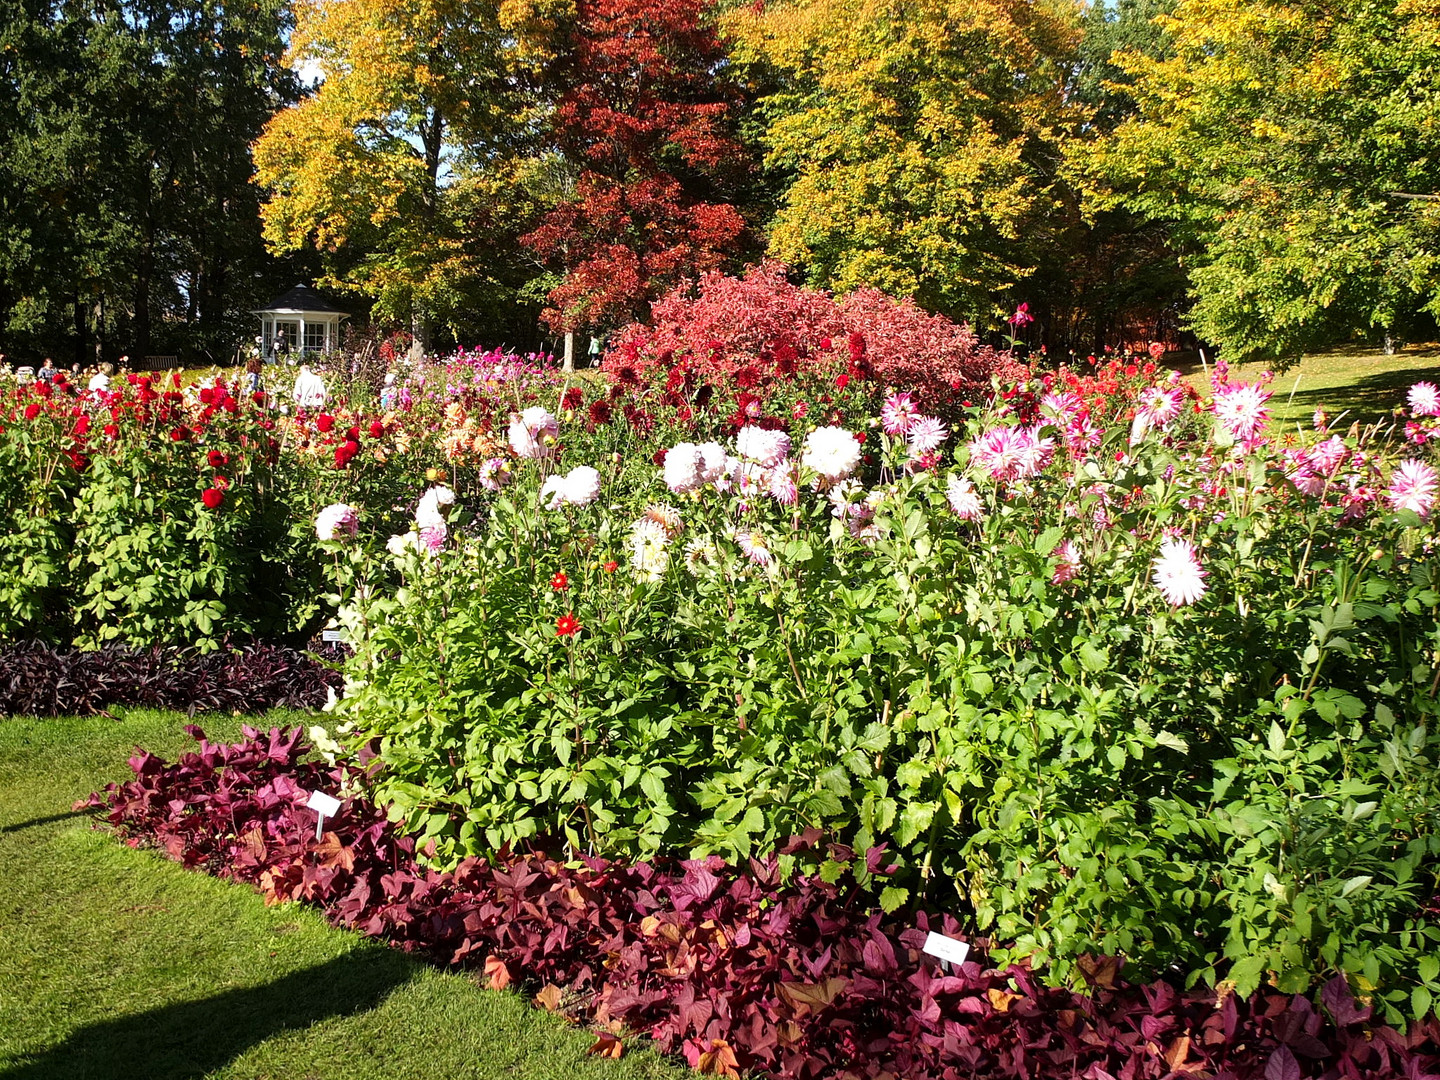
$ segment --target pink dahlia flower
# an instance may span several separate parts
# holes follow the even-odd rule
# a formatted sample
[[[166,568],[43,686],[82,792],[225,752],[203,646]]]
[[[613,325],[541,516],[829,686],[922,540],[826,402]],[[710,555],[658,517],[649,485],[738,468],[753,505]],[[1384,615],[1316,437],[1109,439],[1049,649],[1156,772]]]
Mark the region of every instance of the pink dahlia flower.
[[[317,514],[315,525],[317,536],[321,541],[332,541],[353,538],[358,534],[358,512],[355,507],[344,503],[335,503],[324,508]]]
[[[920,416],[918,408],[910,393],[897,393],[888,397],[882,405],[881,414],[881,426],[886,433],[895,436],[903,436],[909,434],[912,422]]]
[[[1204,580],[1208,572],[1201,568],[1194,546],[1190,541],[1173,537],[1162,542],[1160,553],[1152,562],[1152,581],[1173,608],[1192,604],[1200,600],[1207,590]]]
[[[926,416],[917,416],[910,424],[907,438],[911,454],[916,456],[938,449],[948,437],[948,430],[939,419]]]
[[[1221,424],[1233,437],[1248,441],[1254,439],[1269,418],[1268,402],[1272,395],[1270,391],[1253,384],[1240,383],[1224,386],[1216,392],[1212,410]]]
[[[1437,487],[1440,487],[1440,478],[1433,467],[1419,460],[1407,459],[1399,464],[1391,475],[1390,485],[1386,494],[1395,510],[1412,510],[1423,518],[1427,518],[1436,501]]]
[[[1413,413],[1418,416],[1440,417],[1440,392],[1434,383],[1422,381],[1415,384],[1410,388],[1407,397],[1408,403]]]
[[[1055,550],[1055,557],[1057,561],[1052,578],[1052,584],[1057,585],[1064,584],[1078,577],[1081,566],[1081,558],[1079,550],[1072,541],[1066,540]]]
[[[983,517],[984,511],[980,497],[972,482],[966,477],[957,474],[951,476],[947,483],[947,499],[952,509],[961,520],[978,521]]]

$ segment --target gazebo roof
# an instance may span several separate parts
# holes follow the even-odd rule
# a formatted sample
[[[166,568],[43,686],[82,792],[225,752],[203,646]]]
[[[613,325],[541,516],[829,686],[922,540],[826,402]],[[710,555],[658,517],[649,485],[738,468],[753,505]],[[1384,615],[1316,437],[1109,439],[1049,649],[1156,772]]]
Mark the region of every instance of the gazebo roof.
[[[256,314],[273,313],[347,314],[333,304],[312,288],[302,284],[298,284],[273,300],[266,308],[256,309]]]

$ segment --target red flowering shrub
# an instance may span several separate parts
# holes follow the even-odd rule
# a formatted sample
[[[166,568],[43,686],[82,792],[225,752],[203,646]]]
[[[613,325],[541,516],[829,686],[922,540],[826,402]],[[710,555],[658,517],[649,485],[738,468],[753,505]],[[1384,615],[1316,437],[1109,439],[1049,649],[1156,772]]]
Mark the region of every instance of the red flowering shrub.
[[[1023,376],[1023,367],[1008,356],[981,344],[968,327],[922,311],[909,300],[897,301],[869,288],[837,300],[827,293],[790,284],[782,264],[767,261],[737,278],[715,273],[703,275],[697,289],[679,288],[654,305],[650,325],[630,324],[607,352],[603,365],[614,381],[628,386],[665,384],[667,392],[687,391],[693,399],[701,385],[712,386],[718,402],[728,402],[737,388],[763,394],[764,388],[811,377],[844,387],[854,378],[915,392],[927,410],[944,413],[958,392],[972,397],[988,392],[993,374],[1008,378]]]
[[[347,797],[318,842],[308,794],[363,782],[362,771],[308,761],[299,730],[246,731],[237,745],[214,745],[192,726],[200,747],[172,766],[142,751],[129,762],[137,778],[79,804],[98,810],[133,846],[152,845],[176,861],[257,886],[269,899],[316,903],[330,920],[445,963],[484,970],[494,988],[523,979],[543,1006],[592,1019],[610,1030],[643,1033],[702,1072],[796,1078],[1101,1080],[1206,1076],[1228,1080],[1432,1078],[1440,1061],[1440,1022],[1427,1017],[1403,1033],[1377,1022],[1339,977],[1324,985],[1319,1003],[1266,988],[1251,996],[1124,983],[1117,958],[1093,958],[1084,963],[1088,992],[1044,988],[1024,967],[990,968],[978,953],[948,973],[921,952],[929,930],[956,934],[954,920],[920,914],[903,921],[854,908],[852,871],[783,880],[776,857],[732,869],[718,859],[624,865],[584,856],[568,864],[536,856],[465,860],[450,874],[425,869],[382,811],[361,797]],[[863,858],[814,834],[791,840],[786,856],[830,858],[868,875],[887,873],[884,851],[874,848]]]

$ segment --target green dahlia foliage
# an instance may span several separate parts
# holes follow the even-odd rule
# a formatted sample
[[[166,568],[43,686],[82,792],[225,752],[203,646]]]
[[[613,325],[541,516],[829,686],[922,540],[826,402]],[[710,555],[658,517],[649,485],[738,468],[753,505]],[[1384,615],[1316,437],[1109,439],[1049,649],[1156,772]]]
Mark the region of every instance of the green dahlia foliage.
[[[733,859],[773,852],[791,835],[815,828],[858,850],[884,843],[901,870],[874,888],[886,909],[920,901],[957,913],[1005,959],[1029,955],[1065,980],[1084,953],[1122,953],[1152,972],[1177,967],[1197,979],[1298,990],[1341,970],[1395,1011],[1427,1010],[1440,968],[1440,929],[1430,922],[1440,850],[1435,730],[1440,568],[1432,519],[1437,479],[1422,446],[1385,447],[1360,430],[1267,438],[1264,386],[1228,382],[1223,372],[1203,402],[1169,382],[1061,375],[1020,385],[947,430],[896,394],[877,418],[745,428],[717,444],[678,442],[653,466],[654,445],[636,436],[627,454],[590,455],[587,433],[534,407],[510,423],[509,486],[469,500],[432,488],[416,507],[415,528],[379,555],[352,541],[341,509],[321,529],[345,574],[341,619],[357,648],[333,722],[348,744],[379,749],[378,792],[443,861],[529,842],[622,856],[715,853]],[[1436,426],[1424,389],[1413,400],[1417,441]]]

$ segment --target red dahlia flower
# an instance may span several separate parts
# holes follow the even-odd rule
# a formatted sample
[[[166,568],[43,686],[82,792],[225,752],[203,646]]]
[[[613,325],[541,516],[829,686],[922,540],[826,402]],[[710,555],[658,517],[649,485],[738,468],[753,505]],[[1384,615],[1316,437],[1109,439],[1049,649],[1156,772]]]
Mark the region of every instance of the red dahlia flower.
[[[203,491],[201,496],[202,501],[206,508],[213,510],[218,508],[222,503],[224,499],[224,492],[214,486]]]
[[[563,616],[557,621],[556,628],[556,636],[572,636],[576,634],[581,627],[573,612],[570,612]]]
[[[552,576],[550,584],[553,590],[558,591],[566,591],[569,587],[568,576],[562,571],[558,571]]]

